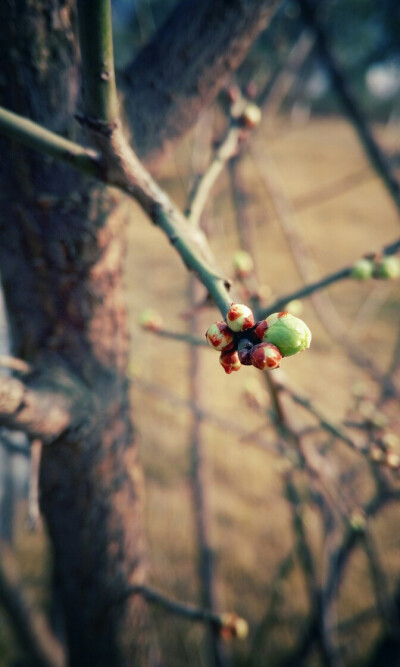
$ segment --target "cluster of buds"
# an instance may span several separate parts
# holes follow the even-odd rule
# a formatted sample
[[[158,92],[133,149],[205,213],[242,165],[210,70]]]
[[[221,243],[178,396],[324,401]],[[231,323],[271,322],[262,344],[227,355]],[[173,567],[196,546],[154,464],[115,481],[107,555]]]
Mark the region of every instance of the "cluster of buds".
[[[300,319],[286,312],[275,313],[256,323],[252,311],[246,305],[233,303],[224,322],[218,322],[210,326],[206,333],[206,338],[211,347],[220,352],[220,363],[227,374],[240,370],[242,365],[251,365],[261,370],[278,368],[283,357],[291,356],[309,347],[311,342],[311,332],[305,323]]]
[[[352,269],[351,274],[352,277],[359,280],[366,280],[371,278],[384,279],[395,279],[400,278],[400,258],[396,256],[387,256],[373,256],[363,258],[356,262]]]

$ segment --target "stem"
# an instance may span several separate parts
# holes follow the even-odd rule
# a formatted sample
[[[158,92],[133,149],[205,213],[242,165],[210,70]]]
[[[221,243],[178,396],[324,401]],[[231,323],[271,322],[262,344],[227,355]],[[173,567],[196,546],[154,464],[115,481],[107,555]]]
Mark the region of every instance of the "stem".
[[[83,100],[85,113],[89,118],[110,124],[115,122],[118,118],[118,101],[114,65],[110,0],[78,0],[77,4],[78,12],[79,36],[82,60]]]
[[[294,299],[298,299],[306,297],[340,280],[351,277],[352,270],[353,266],[348,266],[330,274],[321,279],[307,285],[278,299],[269,306],[258,313],[258,317],[262,319],[266,317],[270,314],[278,310]],[[400,248],[400,240],[398,240],[382,249],[382,256],[390,256],[396,253]]]
[[[40,125],[24,117],[0,107],[0,133],[1,133],[31,148],[38,150],[64,162],[86,173],[98,178],[102,178],[102,168],[100,155],[97,151],[85,148],[46,129]]]

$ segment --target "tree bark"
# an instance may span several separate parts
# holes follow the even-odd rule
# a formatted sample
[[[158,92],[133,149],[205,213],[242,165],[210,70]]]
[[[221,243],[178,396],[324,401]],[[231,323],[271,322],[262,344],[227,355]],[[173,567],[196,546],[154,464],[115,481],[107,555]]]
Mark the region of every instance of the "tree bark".
[[[150,168],[155,168],[160,160],[195,123],[202,108],[212,101],[244,59],[251,45],[259,33],[266,27],[280,0],[181,0],[163,27],[126,70],[124,78],[126,97],[126,110],[132,132],[135,150]]]
[[[90,410],[81,423],[44,448],[40,476],[42,508],[54,549],[55,577],[60,584],[70,664],[75,665],[148,665],[145,603],[139,595],[117,602],[128,585],[141,585],[146,578],[147,562],[142,516],[142,476],[132,430],[126,373],[128,354],[127,318],[123,296],[122,269],[124,245],[123,222],[114,197],[104,188],[66,166],[1,139],[0,194],[2,217],[0,224],[0,264],[15,354],[34,363],[60,365],[88,391]],[[79,61],[75,30],[74,2],[70,0],[11,0],[0,5],[0,17],[6,29],[0,35],[1,78],[0,99],[3,106],[25,115],[70,138],[79,130],[74,122],[79,88]]]

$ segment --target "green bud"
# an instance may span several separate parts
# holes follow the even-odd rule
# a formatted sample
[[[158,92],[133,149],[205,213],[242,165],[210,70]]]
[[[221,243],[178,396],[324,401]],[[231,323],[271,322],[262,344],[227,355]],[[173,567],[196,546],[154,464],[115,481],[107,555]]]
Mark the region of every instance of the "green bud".
[[[156,311],[150,308],[145,308],[141,313],[139,319],[139,323],[142,328],[149,331],[160,331],[163,327],[163,321],[161,315]]]
[[[273,344],[278,348],[281,354],[285,357],[294,355],[301,351],[310,347],[312,336],[311,332],[305,322],[289,313],[275,313],[269,316],[266,321],[268,327],[264,333],[263,340]]]
[[[234,254],[233,261],[234,266],[236,274],[240,277],[245,277],[250,274],[254,267],[253,259],[249,253],[245,251],[239,250]]]
[[[374,263],[368,259],[364,258],[357,261],[354,265],[351,272],[351,276],[355,279],[360,280],[365,280],[369,279],[373,276],[374,270]]]
[[[400,258],[393,256],[386,256],[381,259],[375,266],[374,274],[376,278],[389,279],[396,279],[400,277]]]

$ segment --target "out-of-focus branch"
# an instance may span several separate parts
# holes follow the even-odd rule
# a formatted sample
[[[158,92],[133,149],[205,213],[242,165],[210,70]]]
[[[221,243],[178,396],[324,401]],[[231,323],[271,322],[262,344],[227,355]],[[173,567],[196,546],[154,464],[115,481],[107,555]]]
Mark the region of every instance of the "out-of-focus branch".
[[[193,189],[190,195],[188,208],[186,214],[191,224],[198,225],[205,206],[210,195],[211,190],[226,164],[236,153],[241,132],[241,130],[235,123],[229,127],[225,137],[216,151],[210,164],[202,176],[196,181]]]
[[[302,18],[307,27],[312,30],[315,36],[317,52],[331,80],[334,89],[338,96],[346,114],[356,131],[360,141],[370,162],[386,187],[398,211],[400,212],[400,184],[395,176],[389,162],[375,139],[356,100],[353,96],[347,84],[345,76],[336,61],[330,48],[328,39],[324,29],[317,16],[316,5],[312,0],[300,0],[300,5]]]
[[[257,315],[261,318],[267,317],[270,314],[279,310],[292,300],[304,298],[309,296],[315,292],[319,291],[332,284],[341,280],[351,277],[351,274],[353,266],[346,266],[314,282],[279,298],[267,307],[261,310]],[[398,240],[384,247],[378,254],[388,256],[396,254],[400,248],[400,240]]]
[[[79,427],[89,418],[85,414],[85,408],[90,408],[92,398],[89,391],[63,368],[50,365],[39,372],[32,373],[23,380],[8,376],[0,376],[0,424],[10,429],[24,432],[31,438],[39,438],[46,444],[51,442],[61,435],[65,430],[72,426]]]
[[[141,595],[148,603],[158,605],[174,615],[180,616],[189,620],[194,621],[209,623],[215,626],[217,630],[221,633],[225,631],[233,637],[237,637],[244,638],[247,634],[247,622],[233,613],[216,614],[208,610],[191,604],[179,602],[155,589],[145,586],[132,586],[115,602],[120,602],[132,595]]]
[[[62,647],[52,633],[45,619],[23,595],[20,584],[15,563],[15,558],[7,544],[0,543],[0,604],[6,612],[11,622],[15,633],[21,646],[39,667],[64,667],[66,662]]]
[[[126,70],[124,81],[127,113],[132,130],[135,148],[140,156],[149,165],[155,165],[190,128],[195,124],[201,109],[210,104],[243,60],[256,37],[269,24],[275,8],[281,3],[275,0],[181,0],[165,24]]]

